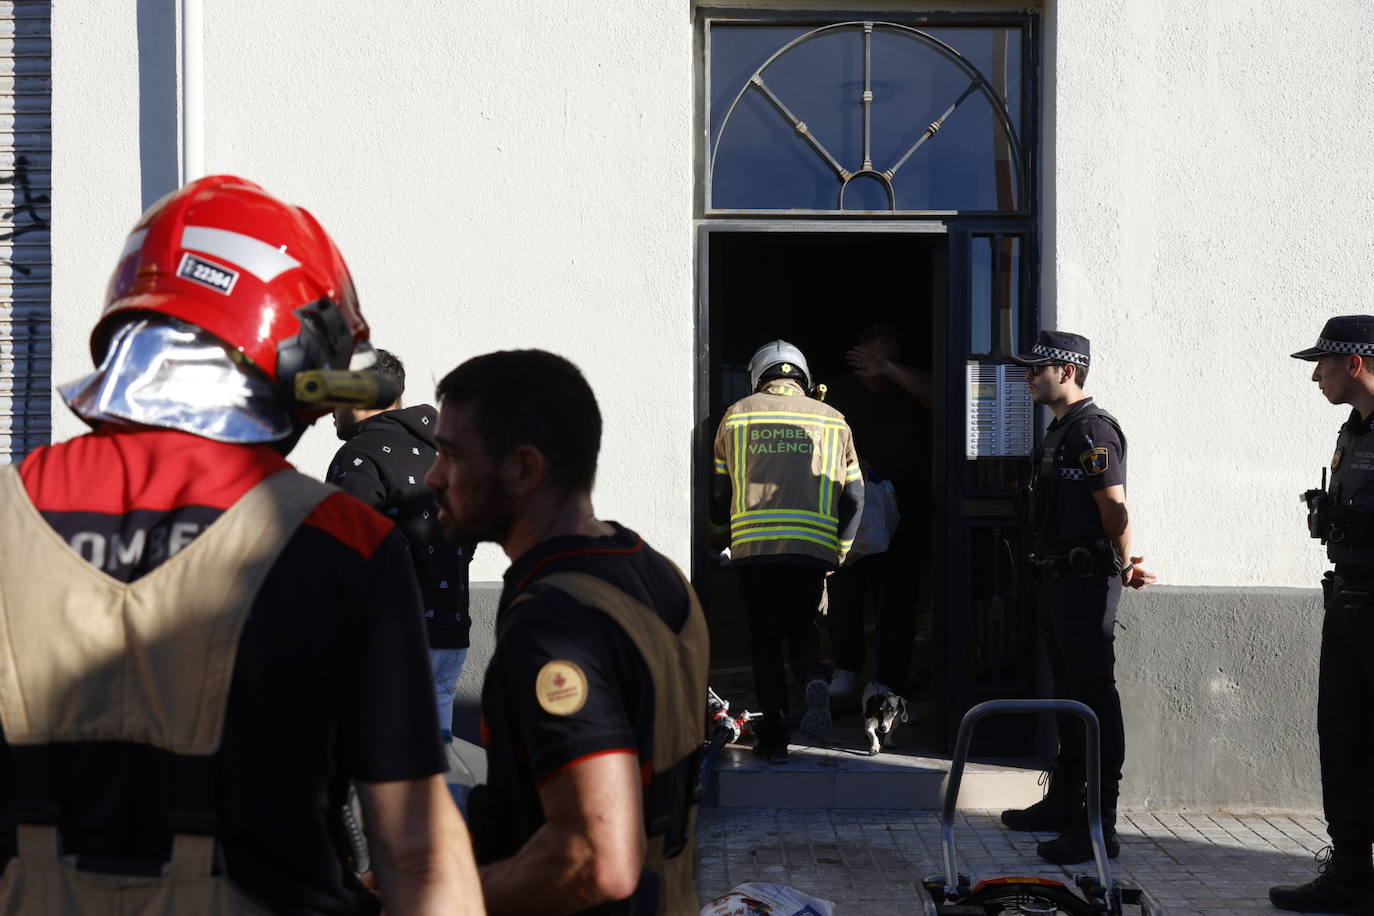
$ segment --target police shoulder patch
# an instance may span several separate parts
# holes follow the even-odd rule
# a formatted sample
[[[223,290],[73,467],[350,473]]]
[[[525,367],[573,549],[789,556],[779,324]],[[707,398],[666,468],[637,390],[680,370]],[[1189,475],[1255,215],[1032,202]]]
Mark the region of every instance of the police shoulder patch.
[[[1102,474],[1108,469],[1109,463],[1108,449],[1104,447],[1094,447],[1083,452],[1079,457],[1079,462],[1087,476],[1097,476]]]
[[[537,700],[542,709],[550,714],[562,716],[572,715],[582,709],[588,699],[589,685],[587,677],[581,668],[572,661],[556,659],[543,664],[536,678],[535,691]]]
[[[1335,450],[1329,466],[1333,472],[1339,468],[1343,455],[1343,448],[1338,446]]]

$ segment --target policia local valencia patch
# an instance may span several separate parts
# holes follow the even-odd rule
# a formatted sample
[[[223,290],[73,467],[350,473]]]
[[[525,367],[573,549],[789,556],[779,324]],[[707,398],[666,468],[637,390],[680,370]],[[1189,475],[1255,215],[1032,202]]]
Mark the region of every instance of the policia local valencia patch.
[[[577,664],[566,660],[553,660],[546,663],[537,674],[535,689],[538,703],[549,714],[563,716],[571,715],[582,709],[588,699],[589,687],[587,676]]]
[[[1104,447],[1096,447],[1087,450],[1079,456],[1080,463],[1085,473],[1089,476],[1097,476],[1102,474],[1108,469],[1109,463],[1108,450]]]

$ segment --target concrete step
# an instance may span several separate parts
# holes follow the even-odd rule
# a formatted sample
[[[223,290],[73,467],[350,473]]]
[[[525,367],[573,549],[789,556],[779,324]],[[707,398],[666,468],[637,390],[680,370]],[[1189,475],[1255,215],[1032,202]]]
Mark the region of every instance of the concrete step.
[[[717,761],[714,790],[707,800],[722,808],[871,808],[916,810],[941,808],[950,762],[948,758],[889,753],[872,756],[849,748],[793,744],[788,764],[771,765],[753,755],[748,745],[726,745]],[[1028,762],[1023,766],[1014,762],[971,762],[965,765],[958,804],[960,809],[993,809],[1023,807],[1041,799],[1043,791],[1037,783],[1042,771]]]

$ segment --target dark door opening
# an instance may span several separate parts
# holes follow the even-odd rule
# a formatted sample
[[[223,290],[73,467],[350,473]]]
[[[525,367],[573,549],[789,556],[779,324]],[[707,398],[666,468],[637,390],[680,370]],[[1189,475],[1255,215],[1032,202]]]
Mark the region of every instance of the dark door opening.
[[[711,232],[703,256],[709,259],[706,386],[704,429],[705,454],[698,457],[698,494],[705,494],[710,442],[727,406],[748,393],[747,362],[760,344],[784,338],[804,351],[816,382],[831,383],[850,372],[844,356],[866,326],[890,324],[900,337],[899,363],[932,373],[947,334],[949,242],[940,232],[808,232]],[[932,409],[920,409],[913,400],[921,484],[920,512],[904,514],[903,523],[919,530],[919,561],[907,573],[916,602],[911,674],[906,685],[889,685],[904,693],[920,722],[900,732],[897,749],[902,753],[939,752],[945,740],[940,704],[943,627],[940,610],[943,581],[934,581],[939,488],[934,485],[938,449],[944,448],[943,421],[944,383],[938,382]],[[705,605],[712,636],[712,683],[738,707],[757,708],[749,663],[748,634],[735,573],[710,562],[698,562],[696,583]],[[853,693],[832,703],[836,725],[831,739],[840,746],[862,747],[861,690],[874,671],[874,607],[866,608],[866,662]],[[833,659],[827,625],[821,624],[823,651]]]

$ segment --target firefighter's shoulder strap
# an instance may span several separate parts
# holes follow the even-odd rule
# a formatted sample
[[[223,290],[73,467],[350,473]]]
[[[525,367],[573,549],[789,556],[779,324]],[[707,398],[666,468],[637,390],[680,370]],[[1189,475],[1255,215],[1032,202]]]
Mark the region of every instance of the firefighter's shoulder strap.
[[[215,870],[217,822],[212,756],[219,748],[240,635],[257,593],[287,541],[313,509],[336,489],[291,470],[280,471],[257,484],[176,554],[133,583],[120,582],[84,560],[45,521],[29,499],[15,468],[0,469],[0,526],[8,541],[0,557],[0,714],[12,761],[12,811],[17,825],[18,854],[0,879],[0,915],[32,911],[35,899],[50,913],[263,913]],[[52,789],[50,747],[53,742],[117,741],[151,745],[173,753],[169,828],[173,838],[171,861],[160,868],[83,868],[83,861],[60,856],[57,799]]]
[[[696,787],[703,737],[703,714],[709,658],[709,637],[703,611],[690,582],[674,567],[686,591],[691,608],[681,630],[675,633],[655,611],[603,579],[585,573],[557,572],[540,577],[532,585],[555,589],[578,603],[605,613],[625,632],[641,655],[653,681],[654,715],[652,778],[644,793],[646,834],[649,840],[646,867],[659,873],[662,879],[659,913],[695,912],[697,907],[694,886]],[[528,591],[517,598],[512,607],[533,595]]]

